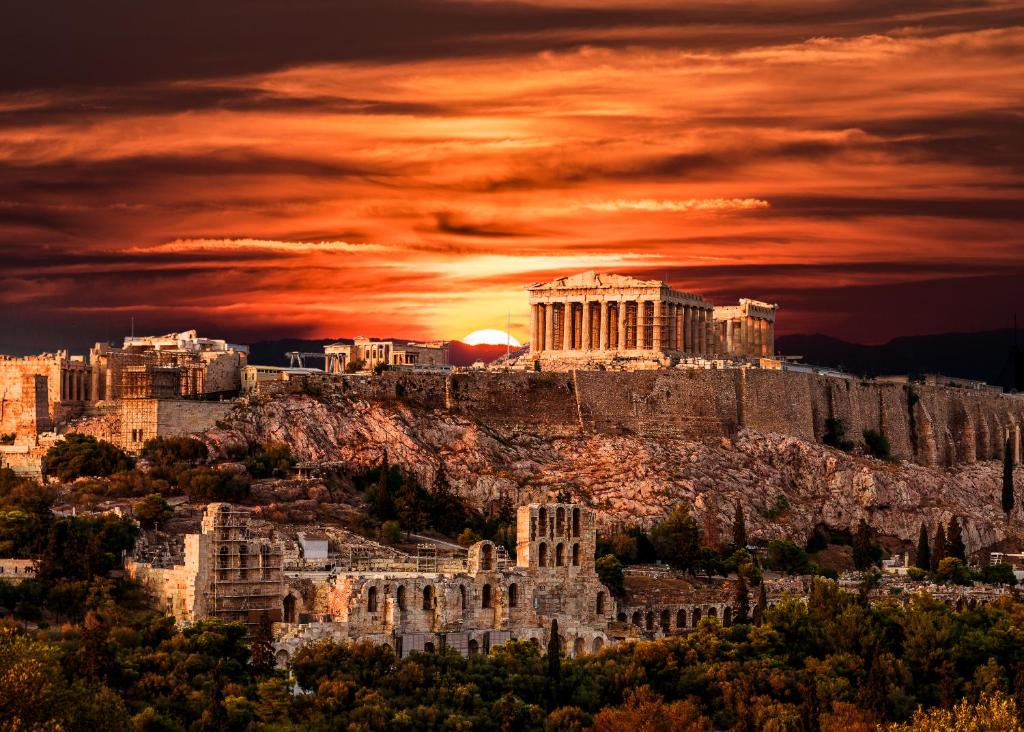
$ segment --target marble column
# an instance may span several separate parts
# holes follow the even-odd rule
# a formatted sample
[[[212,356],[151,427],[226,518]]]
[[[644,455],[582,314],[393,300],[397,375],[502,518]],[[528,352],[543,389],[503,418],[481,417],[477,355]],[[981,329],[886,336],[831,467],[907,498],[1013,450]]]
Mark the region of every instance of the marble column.
[[[529,305],[529,350],[536,352],[540,350],[537,346],[537,305]],[[331,371],[328,369],[324,371]]]
[[[572,336],[573,328],[573,311],[571,302],[565,301],[563,308],[563,331],[562,336],[563,346],[563,350],[567,351],[572,350],[573,346]]]
[[[607,301],[601,301],[600,306],[599,329],[599,349],[601,352],[608,350],[609,342],[609,335],[608,331],[609,325],[609,306]]]
[[[707,351],[707,309],[698,309],[698,335],[699,341],[697,347],[698,352],[702,355],[705,355]]]
[[[692,314],[690,305],[684,305],[682,318],[683,322],[683,339],[682,350],[687,353],[692,352],[692,325],[691,316]]]
[[[663,351],[663,325],[664,309],[662,300],[658,299],[653,301],[652,347],[654,351],[659,352]]]
[[[549,302],[544,305],[545,323],[544,350],[552,350],[553,344],[554,316],[554,311],[553,304]]]
[[[617,341],[616,346],[617,350],[625,350],[626,346],[626,304],[625,300],[618,300],[618,308]]]
[[[774,334],[774,321],[768,321],[767,327],[768,333],[768,348],[769,356],[774,357],[775,353]]]
[[[582,305],[583,309],[582,314],[582,325],[581,350],[592,350],[593,346],[592,342],[591,303],[585,300]]]

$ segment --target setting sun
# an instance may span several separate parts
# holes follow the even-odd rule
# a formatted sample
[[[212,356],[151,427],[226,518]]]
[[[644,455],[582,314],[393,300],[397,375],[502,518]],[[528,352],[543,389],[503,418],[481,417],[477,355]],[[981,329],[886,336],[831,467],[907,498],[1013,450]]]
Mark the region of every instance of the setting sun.
[[[510,345],[514,347],[520,347],[522,344],[515,338],[504,331],[497,329],[483,329],[474,331],[462,338],[462,342],[468,345]]]

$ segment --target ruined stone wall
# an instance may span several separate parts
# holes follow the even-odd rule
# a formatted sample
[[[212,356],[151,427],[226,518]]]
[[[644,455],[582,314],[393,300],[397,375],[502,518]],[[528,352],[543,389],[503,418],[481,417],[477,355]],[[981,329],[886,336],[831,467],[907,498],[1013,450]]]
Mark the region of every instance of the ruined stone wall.
[[[139,450],[146,441],[157,436],[176,436],[194,434],[212,428],[234,408],[234,402],[223,402],[188,400],[128,399],[120,401],[120,431],[116,443],[125,450]]]
[[[35,418],[36,403],[41,399],[46,415],[42,422],[50,424],[61,415],[54,412],[60,401],[61,377],[62,365],[67,355],[63,353],[18,358],[0,356],[0,434],[17,433],[22,420]],[[45,377],[41,394],[36,395],[36,376]],[[27,404],[33,414],[23,414]]]
[[[331,376],[269,384],[275,393],[319,391],[361,400],[399,402],[415,408],[444,410],[498,429],[543,429],[549,434],[597,433],[656,435],[692,438],[730,437],[743,427],[821,442],[829,419],[841,419],[848,439],[862,448],[866,429],[880,432],[888,438],[893,456],[931,466],[946,466],[1001,458],[1007,435],[1020,442],[1020,428],[1024,423],[1024,398],[984,391],[935,386],[884,383],[795,372],[754,369],[666,369],[629,372],[596,371],[427,374],[391,372],[376,376]]]

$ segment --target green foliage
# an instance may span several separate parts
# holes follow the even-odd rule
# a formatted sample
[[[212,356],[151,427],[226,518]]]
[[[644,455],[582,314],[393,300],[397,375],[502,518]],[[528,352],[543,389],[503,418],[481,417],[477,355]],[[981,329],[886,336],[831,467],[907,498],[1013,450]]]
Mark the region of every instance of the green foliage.
[[[954,516],[950,518],[946,533],[946,555],[966,562],[966,548],[963,539],[961,527],[958,518]]]
[[[928,541],[927,527],[922,523],[920,529],[915,560],[915,566],[926,572],[931,570],[931,552]]]
[[[922,581],[927,577],[928,571],[916,566],[908,567],[906,574],[908,578],[914,581]]]
[[[765,565],[770,569],[790,574],[813,574],[815,568],[809,560],[806,551],[792,542],[784,540],[774,540],[769,543]]]
[[[176,476],[178,486],[189,498],[195,501],[239,501],[249,496],[250,486],[248,478],[243,474],[227,470],[219,470],[204,466],[199,466],[184,470]]]
[[[678,569],[692,570],[699,556],[702,531],[698,523],[684,506],[677,506],[665,520],[655,526],[650,533],[650,538],[659,559]]]
[[[393,545],[398,544],[402,538],[402,532],[400,523],[396,520],[391,520],[384,522],[381,528],[382,537],[385,543]]]
[[[615,596],[620,597],[624,595],[624,568],[621,562],[612,554],[608,554],[596,560],[595,566],[599,579]]]
[[[853,561],[856,568],[862,571],[874,566],[880,566],[883,555],[883,550],[880,544],[873,540],[873,531],[863,518],[859,522],[853,537],[852,547],[853,551]]]
[[[286,476],[296,463],[289,446],[285,444],[268,443],[254,448],[244,462],[247,471],[253,478],[260,479]]]
[[[733,523],[733,547],[737,549],[744,549],[747,545],[747,535],[744,514],[742,504],[737,503],[735,507]]]
[[[982,571],[982,578],[985,583],[990,584],[1003,584],[1015,586],[1018,582],[1014,573],[1012,566],[1004,563],[986,566]]]
[[[44,460],[45,472],[66,482],[87,476],[108,476],[117,472],[128,470],[132,467],[132,459],[123,451],[109,442],[98,440],[91,435],[73,433],[67,435],[48,449]]]
[[[931,572],[937,572],[941,561],[947,556],[947,542],[944,528],[940,521],[936,529],[931,548],[930,566]]]
[[[154,529],[173,517],[173,510],[166,500],[159,494],[155,493],[146,496],[136,503],[133,510],[135,518],[144,526],[148,525]]]
[[[822,437],[823,444],[847,452],[851,451],[854,446],[853,442],[846,437],[846,428],[845,424],[841,419],[835,418],[828,418],[825,422],[825,431]]]
[[[884,433],[870,429],[863,430],[863,437],[868,454],[883,460],[891,460],[891,446],[889,441]]]
[[[140,457],[150,462],[154,465],[163,466],[172,465],[176,463],[185,463],[194,465],[206,462],[209,455],[207,446],[202,442],[194,438],[186,436],[176,437],[157,437],[146,440],[140,452]]]
[[[398,657],[389,647],[368,642],[307,644],[292,658],[291,671],[304,693],[292,697],[286,678],[272,669],[258,639],[246,644],[242,625],[202,622],[179,630],[170,619],[139,608],[141,602],[100,600],[81,625],[19,633],[0,625],[0,720],[20,719],[21,729],[127,729],[150,730],[220,729],[465,730],[515,729],[533,732],[597,730],[866,730],[909,722],[891,730],[1020,730],[1019,710],[1010,699],[1024,693],[1024,678],[1018,673],[1024,604],[1007,598],[987,606],[957,611],[922,594],[911,597],[906,605],[888,601],[865,605],[830,581],[815,580],[806,601],[785,598],[770,610],[762,587],[753,614],[755,625],[707,623],[697,632],[650,642],[621,644],[572,659],[560,654],[557,639],[546,656],[539,645],[518,640],[466,658],[451,650]]]
[[[2,433],[0,436],[0,445],[11,445],[15,443],[16,437],[16,433]]]
[[[973,584],[973,580],[971,571],[963,561],[954,557],[945,557],[939,563],[936,575],[936,580],[943,583],[955,584],[968,586]]]

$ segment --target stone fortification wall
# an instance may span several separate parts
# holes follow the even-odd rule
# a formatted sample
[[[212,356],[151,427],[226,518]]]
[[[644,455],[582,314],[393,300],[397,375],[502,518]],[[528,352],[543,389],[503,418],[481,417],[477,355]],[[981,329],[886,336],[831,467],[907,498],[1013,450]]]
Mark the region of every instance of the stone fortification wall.
[[[1008,435],[1014,441],[1019,455],[1024,412],[1024,399],[1014,396],[946,387],[884,383],[804,373],[754,369],[702,370],[673,369],[629,372],[588,371],[431,374],[387,373],[378,376],[336,376],[272,384],[276,392],[326,392],[358,400],[400,402],[416,408],[447,411],[498,429],[541,429],[554,434],[588,432],[697,438],[730,437],[743,427],[821,442],[829,419],[842,420],[848,440],[863,446],[865,429],[880,432],[889,440],[893,456],[931,466],[945,466],[1001,458]]]

